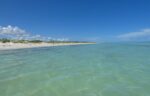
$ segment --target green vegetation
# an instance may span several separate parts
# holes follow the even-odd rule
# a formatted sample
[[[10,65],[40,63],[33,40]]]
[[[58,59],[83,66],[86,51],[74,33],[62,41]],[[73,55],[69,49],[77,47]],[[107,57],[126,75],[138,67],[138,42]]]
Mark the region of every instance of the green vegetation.
[[[40,43],[44,41],[38,40],[16,40],[12,39],[2,38],[1,40],[0,38],[0,42],[5,43],[11,42],[14,43]]]
[[[0,39],[0,42],[5,43],[10,42],[10,40],[5,38],[1,38],[3,39]]]
[[[52,41],[47,41],[47,43],[96,43],[94,42],[82,41],[58,41],[50,40]]]
[[[44,41],[38,40],[32,40],[27,42],[34,43],[42,43]]]
[[[16,43],[29,43],[25,40],[11,40],[11,42]]]
[[[11,42],[14,43],[40,43],[44,42],[49,43],[96,43],[94,42],[89,42],[81,41],[83,42],[77,41],[58,41],[52,40],[48,41],[36,40],[17,40],[4,38],[2,38],[1,37],[0,42],[5,43]]]

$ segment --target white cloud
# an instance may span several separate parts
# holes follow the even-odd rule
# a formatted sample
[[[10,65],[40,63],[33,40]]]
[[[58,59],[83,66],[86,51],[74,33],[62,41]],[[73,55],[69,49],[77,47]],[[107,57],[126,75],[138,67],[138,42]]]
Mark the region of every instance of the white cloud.
[[[132,32],[124,34],[117,36],[117,38],[124,40],[132,40],[144,38],[150,38],[150,29],[146,29],[142,30],[138,32]]]
[[[14,27],[10,25],[6,26],[8,27],[4,27],[0,26],[0,35],[13,35],[18,36],[27,35],[26,31],[15,26],[16,27]]]
[[[34,35],[29,37],[31,38],[29,39],[33,39],[40,40],[42,39],[42,36],[40,35]]]
[[[58,41],[69,41],[69,39],[67,38],[58,38],[54,40]]]
[[[0,26],[0,37],[15,39],[20,40],[41,40],[46,41],[50,40],[63,41],[67,41],[70,39],[66,38],[58,38],[46,37],[38,34],[34,35],[30,34],[23,29],[20,28],[15,26],[16,27],[14,27],[10,25],[9,25],[5,27]]]

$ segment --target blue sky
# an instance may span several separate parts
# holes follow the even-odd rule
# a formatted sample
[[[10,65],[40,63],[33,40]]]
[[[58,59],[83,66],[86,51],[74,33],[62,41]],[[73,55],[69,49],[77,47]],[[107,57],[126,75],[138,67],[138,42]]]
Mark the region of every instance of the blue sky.
[[[23,29],[32,34],[39,34],[43,36],[48,36],[56,38],[68,38],[71,40],[80,40],[103,41],[107,41],[128,40],[149,40],[150,36],[150,0],[0,0],[0,26],[9,26],[7,25],[16,26]]]

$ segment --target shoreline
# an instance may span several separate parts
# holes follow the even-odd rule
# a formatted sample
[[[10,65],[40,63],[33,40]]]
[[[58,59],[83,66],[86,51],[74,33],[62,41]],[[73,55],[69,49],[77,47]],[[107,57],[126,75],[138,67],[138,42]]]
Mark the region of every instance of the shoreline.
[[[32,48],[47,47],[58,46],[62,46],[77,45],[84,45],[93,44],[97,44],[95,43],[44,43],[46,42],[38,43],[14,43],[10,42],[8,43],[4,43],[0,42],[0,52],[2,50],[6,50],[21,49]]]

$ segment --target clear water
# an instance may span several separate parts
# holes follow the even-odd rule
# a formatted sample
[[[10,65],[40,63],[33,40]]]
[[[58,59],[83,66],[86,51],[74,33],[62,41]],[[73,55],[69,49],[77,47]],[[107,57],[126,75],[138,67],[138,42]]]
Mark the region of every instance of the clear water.
[[[150,43],[109,43],[105,44],[90,45],[74,46],[69,46],[55,47],[43,48],[25,49],[4,51],[0,51],[0,96],[150,96]]]

